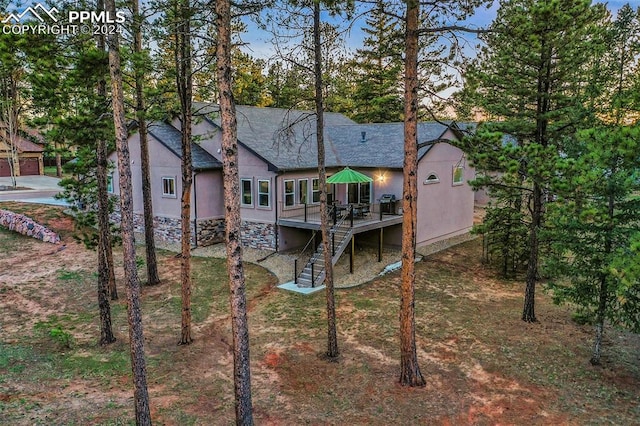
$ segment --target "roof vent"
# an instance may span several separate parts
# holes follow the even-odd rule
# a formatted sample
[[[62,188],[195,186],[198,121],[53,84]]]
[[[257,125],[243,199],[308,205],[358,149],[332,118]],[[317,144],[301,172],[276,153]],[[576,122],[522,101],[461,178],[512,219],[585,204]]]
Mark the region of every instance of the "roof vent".
[[[364,143],[365,143],[367,139],[366,138],[366,131],[362,131],[361,134],[361,141],[359,142]]]

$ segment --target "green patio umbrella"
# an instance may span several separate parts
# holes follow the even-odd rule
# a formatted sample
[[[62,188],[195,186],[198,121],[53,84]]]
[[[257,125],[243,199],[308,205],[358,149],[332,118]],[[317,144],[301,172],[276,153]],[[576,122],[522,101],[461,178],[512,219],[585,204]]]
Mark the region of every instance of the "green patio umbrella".
[[[327,183],[332,184],[364,183],[371,182],[374,180],[373,179],[357,171],[353,170],[346,166],[344,169],[338,172],[327,179]]]

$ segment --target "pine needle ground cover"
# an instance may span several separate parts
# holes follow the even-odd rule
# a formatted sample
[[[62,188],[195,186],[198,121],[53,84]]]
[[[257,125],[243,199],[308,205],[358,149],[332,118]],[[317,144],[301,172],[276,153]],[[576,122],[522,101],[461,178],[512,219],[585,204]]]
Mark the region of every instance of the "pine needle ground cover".
[[[640,417],[640,336],[607,329],[602,368],[589,365],[592,328],[573,322],[571,308],[553,305],[545,293],[537,297],[538,324],[520,322],[523,286],[520,281],[505,281],[479,263],[481,246],[475,240],[426,258],[417,265],[416,310],[419,361],[428,384],[424,388],[406,389],[397,385],[399,362],[398,334],[399,274],[391,274],[356,288],[337,291],[340,361],[328,364],[321,356],[326,349],[325,294],[303,296],[278,290],[273,276],[258,265],[248,265],[247,286],[251,332],[253,398],[256,423],[276,425],[319,424],[637,424]],[[73,222],[57,208],[3,203],[0,207],[29,215],[62,235],[63,249],[0,229],[0,329],[0,424],[23,425],[43,424],[88,425],[133,424],[133,401],[124,299],[111,303],[116,344],[98,347],[96,254],[73,240]],[[228,293],[224,260],[193,258],[194,344],[177,347],[180,329],[179,259],[171,252],[159,252],[162,285],[143,288],[143,308],[152,416],[155,424],[176,425],[234,424],[232,364]],[[116,248],[115,260],[122,257]]]

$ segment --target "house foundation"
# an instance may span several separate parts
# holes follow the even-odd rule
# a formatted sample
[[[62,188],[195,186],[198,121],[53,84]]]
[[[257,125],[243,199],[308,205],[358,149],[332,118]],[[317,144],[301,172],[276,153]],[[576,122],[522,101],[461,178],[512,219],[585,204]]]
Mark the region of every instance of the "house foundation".
[[[265,250],[276,250],[276,228],[274,224],[246,221],[242,221],[241,238],[242,245],[246,247]],[[191,240],[193,246],[206,246],[224,242],[225,236],[225,218],[218,219],[203,219],[191,224]],[[171,244],[181,244],[181,219],[173,218],[154,216],[154,233],[156,240]],[[134,233],[144,235],[144,216],[139,213],[134,213]],[[121,216],[118,210],[111,214],[110,219],[113,223],[120,223]]]

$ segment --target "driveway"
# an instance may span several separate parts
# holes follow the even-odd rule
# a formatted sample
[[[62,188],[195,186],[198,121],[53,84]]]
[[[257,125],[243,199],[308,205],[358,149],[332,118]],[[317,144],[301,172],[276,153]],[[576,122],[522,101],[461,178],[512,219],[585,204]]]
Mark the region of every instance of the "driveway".
[[[58,190],[62,189],[58,185],[60,179],[49,176],[38,175],[36,176],[24,176],[16,177],[17,185],[19,187],[24,187],[33,190]],[[10,177],[0,177],[0,188],[4,186],[11,187],[12,185],[12,181]]]
[[[67,201],[55,199],[54,196],[62,190],[58,185],[60,179],[48,176],[22,176],[16,178],[18,190],[6,189],[12,187],[12,182],[10,177],[0,177],[0,201],[13,201],[66,206],[68,205]]]

